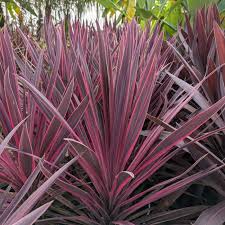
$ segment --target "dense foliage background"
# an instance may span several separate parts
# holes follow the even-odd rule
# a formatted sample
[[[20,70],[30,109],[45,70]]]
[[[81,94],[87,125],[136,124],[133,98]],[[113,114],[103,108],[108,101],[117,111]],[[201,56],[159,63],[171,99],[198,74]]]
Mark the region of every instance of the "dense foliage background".
[[[225,0],[62,0],[28,0],[0,0],[0,6],[1,26],[7,22],[8,24],[13,22],[18,24],[21,26],[26,26],[31,32],[35,33],[40,30],[43,25],[43,18],[48,18],[51,16],[57,23],[63,19],[68,20],[71,18],[77,18],[82,19],[82,15],[86,12],[96,10],[96,18],[91,18],[94,20],[101,17],[105,17],[112,18],[117,24],[128,20],[129,22],[134,16],[143,28],[150,18],[153,25],[160,22],[169,35],[174,34],[177,30],[177,25],[184,22],[184,14],[193,15],[197,9],[210,4],[215,3],[217,4],[220,14],[223,15],[225,6]],[[84,18],[87,19],[88,16]]]

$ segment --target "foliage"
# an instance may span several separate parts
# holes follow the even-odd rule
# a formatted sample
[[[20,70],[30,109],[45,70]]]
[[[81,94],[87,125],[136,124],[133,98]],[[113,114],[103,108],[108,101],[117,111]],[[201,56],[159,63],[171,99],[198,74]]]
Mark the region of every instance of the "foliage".
[[[58,46],[57,51],[44,54],[40,49],[33,46],[31,44],[21,31],[21,35],[25,45],[31,54],[30,56],[35,70],[27,62],[26,58],[21,57],[20,52],[14,54],[7,28],[0,32],[1,40],[1,60],[0,72],[1,80],[0,119],[3,135],[6,135],[18,125],[21,120],[27,118],[26,125],[21,128],[16,132],[11,141],[11,147],[18,149],[20,153],[15,151],[9,152],[5,152],[1,159],[1,174],[0,178],[1,182],[10,183],[16,191],[20,188],[32,172],[36,166],[35,160],[35,156],[41,158],[44,156],[46,160],[54,165],[60,163],[58,157],[66,152],[62,150],[65,146],[63,138],[67,137],[67,132],[70,131],[76,138],[76,134],[72,130],[77,124],[88,104],[87,96],[80,104],[75,102],[73,98],[74,81],[69,82],[64,79],[64,84],[59,77],[58,72],[59,68],[62,51],[61,46],[61,38],[57,36],[55,42],[48,42],[53,49],[54,44]],[[49,64],[52,76],[48,76],[49,71],[44,71],[44,57],[49,57]],[[32,87],[35,88],[35,92],[27,93],[26,83],[27,79]],[[25,83],[26,87],[22,87],[19,82]],[[17,73],[22,75],[19,80]],[[14,58],[17,57],[17,66]],[[16,69],[19,65],[19,70]],[[36,100],[37,96],[40,99]]]
[[[97,15],[99,15],[99,4],[101,5],[100,9],[100,13],[102,12],[102,8],[104,9],[103,13],[103,17],[111,16],[115,15],[116,19],[116,23],[131,21],[134,17],[140,23],[142,27],[145,27],[150,18],[153,29],[156,24],[160,23],[167,35],[171,35],[175,33],[179,24],[183,23],[185,19],[184,14],[193,15],[197,9],[202,7],[211,3],[217,3],[222,16],[223,14],[225,0],[150,0],[92,0],[67,0],[63,1],[57,0],[41,0],[35,1],[13,0],[5,1],[7,11],[9,12],[12,18],[21,20],[20,25],[26,23],[23,14],[23,9],[27,14],[31,13],[30,19],[33,26],[37,26],[37,30],[40,31],[40,22],[44,14],[48,18],[51,14],[57,22],[63,18],[67,21],[71,14],[79,18],[81,18],[82,13],[85,9],[86,6],[96,4]],[[32,23],[32,18],[37,17],[38,21],[36,25]],[[0,13],[2,17],[4,13]]]
[[[225,38],[224,33],[219,26],[221,26],[221,22],[218,10],[216,6],[212,6],[207,9],[203,9],[198,11],[192,27],[189,17],[186,18],[186,29],[179,28],[178,34],[179,38],[178,45],[182,45],[181,54],[174,48],[175,53],[177,57],[183,64],[179,74],[180,78],[170,75],[173,80],[186,92],[191,93],[202,79],[206,80],[193,99],[194,101],[193,109],[188,112],[187,119],[191,115],[208,108],[224,96],[224,65],[225,61],[224,57],[225,45]],[[223,164],[224,152],[224,130],[225,126],[224,119],[224,112],[220,110],[220,113],[215,115],[212,119],[212,121],[208,123],[193,136],[194,139],[202,135],[204,138],[201,140],[200,145],[193,145],[190,151],[192,157],[196,159],[205,153],[198,151],[200,147],[209,153],[199,166],[203,169],[216,162],[218,164]],[[217,194],[218,204],[202,213],[195,224],[222,224],[225,220],[223,216],[224,200],[225,194],[223,189],[225,180],[224,179],[224,171],[223,169],[201,181],[204,187],[209,187],[215,190]],[[207,136],[213,134],[212,138]],[[186,70],[182,70],[184,66]]]
[[[116,11],[120,13],[118,20],[116,21],[119,22],[122,18],[126,18],[129,22],[134,17],[136,17],[141,25],[144,27],[147,23],[150,18],[153,26],[158,23],[161,23],[164,29],[168,34],[172,35],[176,31],[179,24],[184,22],[184,14],[187,13],[191,15],[199,8],[206,6],[213,3],[217,3],[221,8],[221,12],[224,8],[223,7],[224,1],[222,0],[190,0],[155,0],[151,1],[145,0],[139,0],[135,1],[133,0],[127,1],[109,0],[105,1],[101,0],[96,0],[106,8],[104,14],[111,13],[109,14],[114,15]]]
[[[44,168],[43,161],[42,159],[34,170],[29,176],[17,194],[10,192],[10,186],[6,190],[1,192],[0,197],[1,195],[1,212],[0,217],[1,221],[0,224],[9,225],[11,224],[16,225],[29,225],[35,223],[40,216],[49,208],[53,201],[48,202],[32,211],[32,209],[37,203],[40,199],[60,175],[72,164],[76,161],[77,157],[72,160],[66,164],[56,172],[46,181],[32,193],[30,193],[30,190],[34,184],[35,180],[39,174],[40,170]],[[0,145],[1,152],[3,151],[8,142],[12,136],[10,133]],[[30,196],[23,201],[24,197],[29,194]],[[13,134],[17,131],[13,130]],[[17,129],[20,127],[18,125]]]
[[[1,0],[1,4],[3,2],[5,4],[6,8],[12,17],[15,18],[15,15],[19,16],[22,12],[21,11],[22,9],[26,10],[34,15],[36,15],[36,14],[32,5],[29,1],[23,0]]]
[[[215,211],[224,209],[224,154],[223,150],[224,136],[224,66],[225,35],[219,26],[221,22],[217,8],[213,6],[197,12],[193,27],[187,15],[185,28],[178,27],[178,36],[165,41],[158,25],[151,31],[148,25],[143,31],[135,20],[120,27],[105,23],[103,28],[84,25],[77,21],[68,25],[68,33],[66,33],[64,23],[54,26],[51,20],[46,19],[44,28],[45,32],[43,48],[33,38],[25,35],[18,27],[16,41],[13,40],[15,34],[9,34],[6,27],[0,31],[0,121],[1,127],[0,164],[1,198],[3,202],[0,217],[0,224],[75,224],[116,224],[120,225],[192,223],[200,213],[196,224],[204,224],[204,221],[223,221],[223,213],[211,218]],[[183,199],[192,188],[192,184],[206,193],[209,187],[214,190],[218,200],[215,206],[209,208],[209,201],[203,202],[201,193],[196,204],[179,206],[179,199]]]

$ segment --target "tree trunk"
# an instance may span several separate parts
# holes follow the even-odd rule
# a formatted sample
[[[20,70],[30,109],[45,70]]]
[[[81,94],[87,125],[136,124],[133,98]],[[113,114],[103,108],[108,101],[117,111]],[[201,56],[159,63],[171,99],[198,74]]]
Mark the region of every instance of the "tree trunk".
[[[50,19],[51,15],[52,8],[51,7],[51,1],[50,0],[46,0],[45,11],[45,18],[47,22],[48,23]]]
[[[1,2],[0,4],[0,27],[3,27],[5,22],[4,17],[3,9],[2,4]]]
[[[37,40],[39,41],[41,37],[41,32],[43,24],[43,16],[41,8],[41,4],[39,4],[38,7],[38,13],[37,28]]]

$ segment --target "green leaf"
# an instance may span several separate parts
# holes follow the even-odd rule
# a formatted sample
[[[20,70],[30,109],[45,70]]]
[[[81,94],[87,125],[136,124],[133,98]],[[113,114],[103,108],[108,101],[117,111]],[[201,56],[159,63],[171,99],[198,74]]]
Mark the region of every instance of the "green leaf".
[[[165,29],[168,33],[172,35],[174,33],[174,29],[170,27],[172,27],[176,28],[176,27],[182,19],[183,18],[182,11],[181,1],[176,1],[175,3],[172,1],[171,1],[167,4],[165,14],[165,20],[169,25],[170,23],[169,27],[168,24],[165,28]]]
[[[218,5],[218,8],[220,12],[221,13],[225,11],[225,0],[221,0]]]
[[[190,12],[193,13],[199,8],[201,8],[201,7],[209,5],[209,4],[218,3],[218,0],[188,0],[188,4]]]
[[[17,0],[17,1],[23,9],[27,10],[29,12],[33,15],[37,16],[37,15],[30,2],[29,4],[29,1]]]
[[[6,7],[10,15],[14,20],[15,18],[15,17],[13,9],[13,4],[11,2],[7,2],[9,3],[6,3]]]
[[[112,9],[117,10],[120,8],[116,3],[110,0],[97,0],[102,6],[108,9]]]
[[[146,1],[144,0],[138,0],[137,3],[137,7],[142,8],[144,9],[146,5]]]
[[[137,7],[136,10],[136,16],[140,17],[142,19],[147,19],[151,18],[154,19],[158,19],[153,13],[151,10],[147,10]]]

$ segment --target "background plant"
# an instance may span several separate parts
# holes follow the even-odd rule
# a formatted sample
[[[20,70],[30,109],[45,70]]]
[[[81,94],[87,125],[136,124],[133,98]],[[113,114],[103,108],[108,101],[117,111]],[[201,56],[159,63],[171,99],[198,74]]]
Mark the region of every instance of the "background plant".
[[[179,47],[179,52],[174,48],[174,52],[177,57],[182,63],[177,77],[169,73],[170,77],[176,82],[178,86],[188,93],[192,92],[198,84],[200,80],[204,79],[211,73],[210,77],[206,80],[193,98],[192,106],[188,111],[184,112],[184,120],[208,107],[214,103],[224,95],[223,92],[224,84],[223,80],[224,62],[223,56],[224,48],[224,35],[222,30],[220,27],[222,22],[221,22],[218,9],[214,5],[206,9],[199,10],[196,15],[192,26],[190,19],[186,17],[186,24],[185,29],[179,28],[178,34],[179,38],[178,45],[183,47]],[[202,135],[206,137],[197,145],[192,145],[190,152],[193,158],[199,158],[206,151],[210,154],[199,164],[202,168],[206,168],[217,161],[218,162],[222,162],[224,155],[223,150],[224,124],[223,111],[222,111],[212,119],[212,120],[194,134],[194,139]],[[211,204],[210,201],[215,200],[214,204],[218,203],[217,205],[205,211],[196,222],[196,224],[212,224],[217,223],[217,220],[224,221],[222,214],[223,214],[224,195],[223,190],[224,174],[224,170],[222,169],[211,176],[209,176],[201,181],[195,193],[199,193],[201,198],[207,193],[208,196],[206,200]],[[217,216],[213,217],[218,210],[222,212]],[[214,133],[214,135],[210,137],[207,136]]]
[[[130,21],[133,17],[137,18],[140,24],[144,27],[150,18],[153,26],[158,23],[161,23],[163,27],[167,34],[174,34],[177,30],[177,25],[183,23],[185,18],[184,15],[185,13],[193,16],[196,10],[201,7],[206,6],[213,3],[217,3],[221,12],[224,10],[224,2],[215,0],[216,1],[208,0],[203,1],[181,0],[176,1],[172,0],[165,0],[161,1],[157,0],[150,1],[146,0],[141,0],[133,1],[135,0],[124,1],[120,1],[112,0],[102,1],[97,1],[105,7],[104,15],[108,13],[112,15],[116,12],[120,14],[116,22],[118,22],[124,19]]]
[[[56,22],[65,19],[67,22],[70,17],[82,19],[82,15],[87,11],[91,11],[96,10],[97,18],[103,17],[106,18],[112,17],[111,21],[115,19],[118,24],[125,21],[130,21],[135,17],[143,28],[150,18],[153,26],[158,23],[160,23],[168,35],[170,35],[176,32],[178,24],[183,23],[185,19],[183,14],[186,13],[193,16],[197,9],[210,4],[215,3],[218,5],[221,16],[223,15],[224,7],[225,3],[224,0],[203,0],[205,1],[181,0],[176,1],[170,0],[150,0],[152,1],[140,0],[135,1],[133,0],[95,0],[97,1],[91,0],[86,1],[68,0],[63,1],[53,0],[23,1],[15,1],[1,1],[1,7],[2,27],[4,23],[4,18],[7,18],[7,22],[9,25],[9,18],[13,17],[13,23],[17,22],[24,31],[26,29],[39,37],[43,23],[43,17],[48,18],[52,16]],[[25,18],[23,14],[26,14]]]

